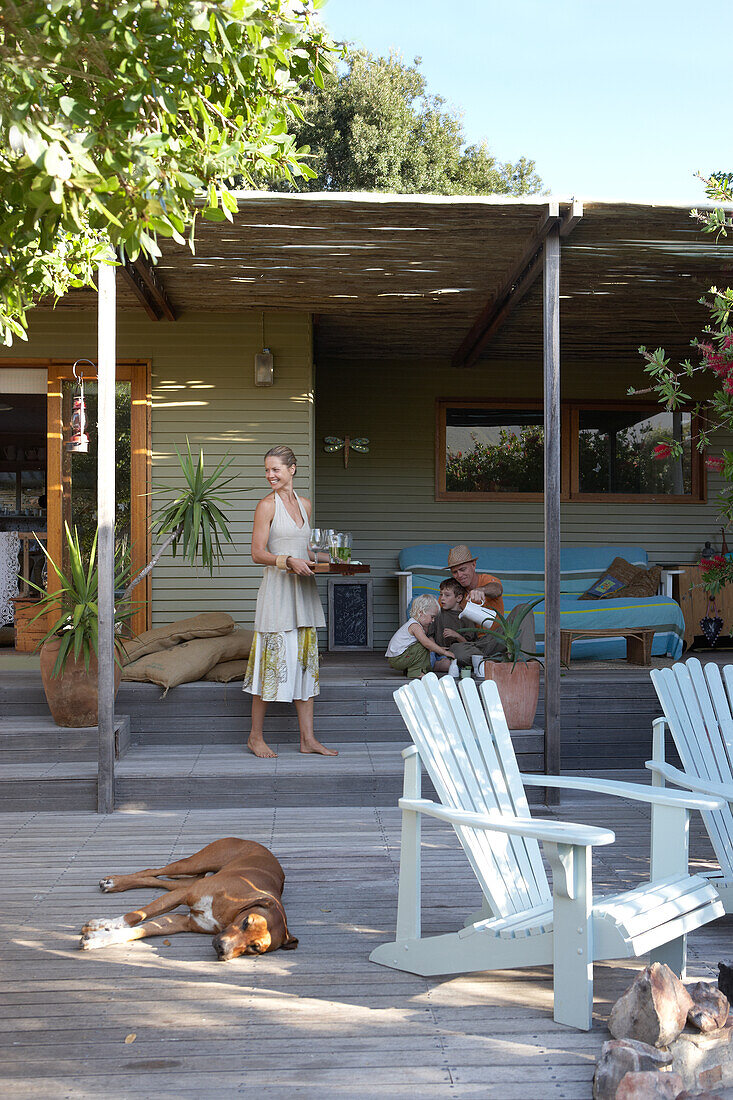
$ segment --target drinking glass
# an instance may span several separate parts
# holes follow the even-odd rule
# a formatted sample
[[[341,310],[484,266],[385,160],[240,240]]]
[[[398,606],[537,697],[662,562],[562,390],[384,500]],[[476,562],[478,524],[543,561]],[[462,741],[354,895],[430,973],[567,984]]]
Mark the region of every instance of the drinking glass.
[[[322,551],[326,548],[325,539],[325,533],[324,529],[316,528],[311,529],[310,546],[313,551]]]
[[[349,563],[351,556],[351,536],[343,532],[335,532],[330,549],[331,560],[335,562],[344,563]]]

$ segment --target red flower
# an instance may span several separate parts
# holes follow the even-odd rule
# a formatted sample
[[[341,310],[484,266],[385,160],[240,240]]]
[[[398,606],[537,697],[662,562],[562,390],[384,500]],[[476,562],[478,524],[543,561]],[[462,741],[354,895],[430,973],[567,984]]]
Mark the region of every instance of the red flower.
[[[660,443],[655,446],[652,457],[657,460],[665,459],[671,456],[671,446],[667,443]]]
[[[724,461],[722,457],[707,457],[705,461],[707,468],[718,472],[722,472],[724,468]]]
[[[708,560],[701,560],[700,565],[701,571],[705,573],[713,569],[724,567],[728,565],[728,561],[724,555],[719,554]]]
[[[733,376],[729,375],[723,380],[722,387],[725,392],[730,395],[733,395]]]

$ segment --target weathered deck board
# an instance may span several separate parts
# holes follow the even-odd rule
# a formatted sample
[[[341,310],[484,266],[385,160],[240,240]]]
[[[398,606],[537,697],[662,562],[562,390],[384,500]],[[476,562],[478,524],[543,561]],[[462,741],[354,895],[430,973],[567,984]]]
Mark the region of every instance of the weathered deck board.
[[[594,1028],[587,1034],[571,1031],[552,1021],[550,968],[430,980],[369,964],[368,951],[394,931],[400,818],[396,809],[271,807],[254,810],[122,813],[103,818],[90,813],[0,814],[0,844],[8,886],[0,900],[2,1091],[23,1099],[199,1095],[291,1097],[440,1098],[515,1100],[589,1100],[594,1061],[607,1034],[604,1025],[611,1004],[639,968],[635,962],[597,965]],[[82,955],[75,948],[79,925],[88,917],[119,914],[155,892],[102,895],[94,884],[104,874],[169,861],[228,833],[252,837],[273,848],[286,869],[285,900],[292,929],[300,938],[299,950],[222,964],[215,961],[208,936],[188,935],[151,939]],[[549,816],[608,825],[616,830],[617,844],[596,851],[594,882],[599,891],[633,883],[645,876],[648,818],[644,808],[606,799],[591,803],[578,794]],[[425,821],[426,857],[423,892],[427,933],[454,929],[478,902],[478,888],[451,830],[436,821]],[[727,918],[689,936],[690,977],[712,977],[719,958],[728,956],[733,919]],[[707,863],[712,853],[698,818],[692,825],[692,856]]]

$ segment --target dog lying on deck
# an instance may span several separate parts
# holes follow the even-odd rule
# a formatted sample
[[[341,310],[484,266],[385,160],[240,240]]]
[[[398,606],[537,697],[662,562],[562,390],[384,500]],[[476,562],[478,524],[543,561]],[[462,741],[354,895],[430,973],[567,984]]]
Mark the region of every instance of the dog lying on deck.
[[[213,842],[191,857],[173,862],[164,867],[104,878],[99,883],[101,891],[108,893],[146,887],[164,887],[169,893],[138,909],[115,918],[88,921],[82,928],[80,949],[89,950],[157,935],[170,935],[180,932],[216,933],[211,943],[220,961],[228,961],[243,954],[254,955],[276,950],[297,948],[298,940],[289,934],[286,916],[281,900],[285,877],[282,867],[270,851],[258,843],[237,838],[225,838]],[[187,914],[170,912],[182,905],[189,907]]]

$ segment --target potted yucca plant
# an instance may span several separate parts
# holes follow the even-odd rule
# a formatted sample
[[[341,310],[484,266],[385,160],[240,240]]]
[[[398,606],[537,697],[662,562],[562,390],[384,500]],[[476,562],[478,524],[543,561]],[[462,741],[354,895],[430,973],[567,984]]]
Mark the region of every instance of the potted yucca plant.
[[[88,559],[85,563],[77,528],[73,532],[64,524],[69,566],[65,572],[51,559],[44,547],[50,568],[54,569],[58,578],[58,589],[50,594],[32,582],[28,582],[40,594],[34,619],[48,615],[52,620],[52,626],[40,643],[40,669],[47,701],[56,725],[64,727],[84,727],[97,725],[98,583],[99,577],[96,557],[97,537],[95,533]],[[115,589],[123,588],[129,575],[122,553],[116,556]],[[115,623],[121,625],[135,612],[133,605],[127,602],[115,609]],[[119,686],[121,671],[117,661],[115,692]]]
[[[37,585],[32,585],[41,595],[34,620],[49,614],[54,616],[53,625],[39,645],[41,653],[41,671],[48,704],[57,725],[69,727],[93,726],[97,724],[98,576],[96,561],[97,536],[95,532],[88,563],[84,562],[78,533],[65,526],[70,569],[66,573],[52,560],[43,546],[49,565],[58,575],[59,589],[49,594]],[[137,609],[130,597],[136,585],[148,575],[168,547],[172,546],[174,557],[180,545],[184,558],[191,564],[199,562],[213,574],[214,565],[222,558],[222,541],[232,541],[227,520],[222,510],[229,503],[220,492],[236,478],[223,476],[233,460],[221,460],[207,477],[203,451],[194,459],[188,439],[186,453],[176,452],[184,479],[183,489],[165,486],[155,491],[162,493],[175,492],[176,496],[157,510],[153,518],[153,531],[158,537],[165,536],[163,543],[149,563],[131,580],[126,555],[119,546],[115,564],[115,592],[120,594],[115,611],[116,631],[121,630]],[[116,633],[116,691],[119,685],[124,654],[123,638]]]
[[[491,637],[501,645],[501,652],[486,660],[484,667],[484,677],[496,681],[509,729],[531,729],[535,717],[539,695],[540,671],[541,663],[536,654],[524,649],[522,645],[522,627],[527,616],[533,613],[535,607],[544,600],[543,596],[529,603],[517,606],[505,616],[497,611],[495,621],[492,625]]]

